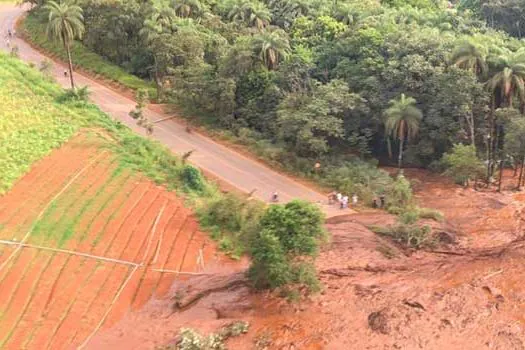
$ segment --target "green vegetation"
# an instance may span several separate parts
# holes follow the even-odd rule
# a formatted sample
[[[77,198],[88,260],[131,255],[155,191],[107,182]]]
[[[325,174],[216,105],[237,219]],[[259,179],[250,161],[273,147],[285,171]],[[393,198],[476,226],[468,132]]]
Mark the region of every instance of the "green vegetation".
[[[242,321],[234,322],[221,328],[218,333],[214,333],[204,336],[192,329],[184,328],[180,330],[180,339],[177,344],[155,348],[158,350],[221,350],[226,349],[224,342],[230,338],[239,336],[247,332],[249,327],[249,323]]]
[[[97,54],[92,52],[79,42],[72,42],[71,53],[75,60],[74,65],[94,74],[99,75],[104,78],[117,83],[132,90],[147,89],[151,97],[156,95],[155,90],[150,83],[131,74],[116,65],[109,62]],[[67,61],[67,54],[63,47],[55,42],[49,41],[45,31],[46,26],[45,21],[46,17],[44,13],[37,14],[33,14],[22,20],[21,30],[22,34],[31,42],[64,61]]]
[[[457,183],[467,187],[470,180],[478,180],[483,178],[485,170],[482,162],[477,158],[474,146],[457,144],[453,148],[450,154],[446,153],[443,157],[442,162],[447,169],[444,173],[454,178]]]
[[[299,201],[293,201],[284,205],[275,205],[270,207],[261,218],[259,227],[251,242],[250,250],[252,258],[252,264],[250,268],[249,275],[257,288],[275,288],[293,284],[304,285],[311,290],[316,291],[320,288],[312,262],[318,251],[319,242],[323,240],[326,236],[323,226],[323,215],[315,205]]]
[[[204,179],[200,171],[173,155],[167,148],[149,139],[140,137],[118,122],[111,119],[96,107],[78,96],[87,94],[84,88],[64,91],[38,71],[7,55],[0,55],[0,101],[4,107],[0,113],[0,164],[4,170],[0,177],[1,193],[5,193],[29,168],[32,163],[58,147],[80,129],[87,129],[86,136],[108,147],[113,152],[102,164],[112,171],[95,193],[88,192],[90,187],[74,184],[57,200],[52,202],[35,223],[23,223],[33,225],[32,237],[53,241],[62,246],[72,238],[84,239],[90,225],[79,228],[79,222],[86,212],[99,212],[111,199],[113,192],[105,191],[110,186],[118,186],[135,171],[142,172],[154,181],[176,191],[196,207],[203,226],[209,228],[221,247],[233,255],[239,256],[247,251],[254,258],[250,273],[257,288],[273,288],[299,283],[316,290],[318,284],[312,262],[324,233],[322,227],[323,217],[316,205],[300,202],[266,207],[262,202],[246,200],[232,195],[222,195],[215,187]],[[28,231],[22,224],[12,236],[17,237]]]
[[[61,92],[54,84],[42,79],[38,73],[14,59],[1,54],[0,59],[0,99],[2,106],[0,113],[0,169],[0,194],[4,194],[13,184],[19,178],[28,171],[31,164],[62,144],[89,119],[93,117],[93,113],[86,114],[80,113],[80,109],[67,106],[53,102],[53,98],[59,96]]]
[[[183,109],[188,116],[195,116],[218,134],[244,145],[268,162],[346,192],[358,192],[366,203],[395,184],[376,169],[372,156],[384,162],[427,167],[448,154],[459,144],[472,146],[477,157],[488,162],[485,179],[491,178],[498,162],[507,158],[504,144],[510,113],[502,117],[502,109],[514,110],[516,116],[525,113],[525,56],[520,41],[504,33],[493,30],[499,17],[491,11],[491,23],[486,24],[481,20],[490,4],[501,10],[510,4],[511,0],[499,2],[497,6],[490,0],[465,0],[453,5],[441,0],[388,1],[322,0],[235,0],[218,2],[210,0],[173,1],[161,0],[153,2],[80,0],[76,2],[83,10],[86,30],[81,47],[96,53],[130,73],[154,83],[158,99]],[[41,10],[35,9],[27,19],[25,26],[33,36],[41,32]],[[317,162],[322,165],[318,171],[312,168]],[[348,171],[357,165],[360,172]]]
[[[74,92],[75,88],[73,73],[73,67],[71,53],[71,44],[76,39],[81,39],[85,29],[83,22],[82,8],[76,5],[70,4],[66,2],[62,2],[58,3],[50,0],[43,7],[44,12],[48,13],[48,18],[46,31],[48,38],[62,44],[66,50],[71,88]]]
[[[406,247],[410,248],[419,249],[432,246],[434,242],[431,233],[431,228],[427,225],[421,226],[414,224],[399,223],[399,224],[386,227],[379,227],[375,226],[369,227],[373,232],[390,237],[393,240]]]

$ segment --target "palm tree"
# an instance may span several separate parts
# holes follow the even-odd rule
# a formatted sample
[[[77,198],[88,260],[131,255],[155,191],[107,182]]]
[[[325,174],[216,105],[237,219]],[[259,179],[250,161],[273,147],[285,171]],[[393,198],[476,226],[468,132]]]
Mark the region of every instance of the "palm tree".
[[[482,48],[478,47],[473,44],[469,42],[464,42],[455,48],[450,58],[451,63],[461,68],[465,69],[470,70],[480,78],[484,77],[487,73],[488,69],[486,59],[486,54]]]
[[[233,4],[228,12],[227,17],[230,21],[239,22],[244,22],[246,19],[246,9],[247,1],[245,0],[238,0],[233,3]]]
[[[248,16],[248,24],[255,27],[260,30],[268,26],[271,20],[271,15],[268,9],[263,3],[259,2],[252,3],[247,3],[250,5],[246,9]]]
[[[266,31],[255,36],[252,43],[254,51],[266,67],[271,70],[276,68],[280,60],[287,58],[291,51],[288,39],[285,32],[281,29],[276,29],[272,31]]]
[[[173,4],[174,4],[174,8],[178,16],[183,18],[187,18],[193,15],[201,15],[204,9],[202,5],[199,0],[175,0]]]
[[[494,73],[487,83],[488,89],[495,95],[499,93],[500,105],[501,105],[511,108],[514,95],[519,97],[523,113],[523,105],[525,101],[525,50],[521,49],[516,52],[512,52],[506,49],[501,49],[499,55],[490,57],[489,59]]]
[[[398,100],[394,99],[389,102],[390,106],[384,113],[386,118],[385,121],[385,133],[390,135],[394,138],[398,138],[399,144],[398,166],[400,170],[402,166],[403,151],[404,141],[409,141],[416,136],[419,130],[419,124],[422,118],[422,112],[415,106],[416,102],[415,98],[405,96],[405,94],[402,94]]]
[[[48,17],[47,32],[48,37],[54,40],[61,41],[65,48],[67,53],[69,68],[69,74],[71,87],[74,91],[75,87],[73,76],[73,68],[70,48],[73,40],[81,38],[84,32],[83,15],[83,11],[81,7],[65,2],[58,3],[54,1],[48,1],[44,7],[45,10],[49,13]]]

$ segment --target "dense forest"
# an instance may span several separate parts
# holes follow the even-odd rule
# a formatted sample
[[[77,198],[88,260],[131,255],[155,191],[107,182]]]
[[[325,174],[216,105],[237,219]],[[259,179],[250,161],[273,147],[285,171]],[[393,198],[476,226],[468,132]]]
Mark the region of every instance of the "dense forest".
[[[442,156],[448,152],[464,152],[456,155],[466,163],[467,177],[481,176],[480,161],[488,161],[490,174],[499,160],[506,160],[513,166],[523,158],[520,123],[525,107],[525,52],[521,38],[523,30],[521,20],[525,5],[524,0],[467,0],[456,2],[433,0],[173,0],[78,0],[84,14],[85,30],[82,41],[85,46],[136,75],[155,82],[158,99],[184,109],[188,114],[203,117],[217,128],[226,129],[240,140],[257,148],[267,158],[303,172],[312,171],[314,161],[323,164],[324,178],[332,178],[331,185],[338,185],[337,178],[351,178],[354,171],[345,164],[352,159],[380,159],[383,163],[440,168]],[[383,175],[367,175],[367,179],[353,179],[352,184],[365,182]]]

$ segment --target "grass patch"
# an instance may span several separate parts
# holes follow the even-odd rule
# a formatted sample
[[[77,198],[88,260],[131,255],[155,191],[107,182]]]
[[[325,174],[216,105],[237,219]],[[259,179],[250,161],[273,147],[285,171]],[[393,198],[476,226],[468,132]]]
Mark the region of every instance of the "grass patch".
[[[422,219],[431,219],[438,222],[442,222],[444,221],[444,217],[443,213],[437,210],[429,208],[419,208],[419,217]]]
[[[74,42],[72,49],[73,63],[86,71],[117,83],[131,90],[147,89],[150,97],[156,96],[156,91],[154,83],[146,81],[127,72],[120,67],[106,60],[97,54],[89,50],[80,42]],[[65,61],[67,57],[66,53],[62,46],[58,43],[49,41],[45,35],[46,29],[46,25],[43,19],[43,14],[37,11],[32,11],[26,18],[22,20],[19,27],[23,34],[30,42]]]

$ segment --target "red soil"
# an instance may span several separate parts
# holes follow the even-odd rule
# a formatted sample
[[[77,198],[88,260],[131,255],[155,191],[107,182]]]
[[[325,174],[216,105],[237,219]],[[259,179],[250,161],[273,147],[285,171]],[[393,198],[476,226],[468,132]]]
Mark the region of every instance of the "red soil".
[[[176,291],[172,290],[165,298],[127,315],[110,329],[100,333],[90,343],[92,349],[112,349],[116,348],[151,349],[173,341],[182,327],[199,329],[202,333],[209,333],[234,320],[242,319],[251,322],[250,332],[228,342],[228,349],[256,349],[255,343],[265,338],[269,340],[268,349],[460,349],[475,350],[480,349],[525,350],[525,293],[523,287],[525,280],[525,247],[523,231],[525,220],[525,194],[507,190],[499,194],[492,188],[482,191],[464,189],[439,176],[420,171],[407,170],[406,175],[415,183],[415,194],[420,206],[440,209],[447,219],[440,229],[457,235],[458,243],[434,248],[452,253],[445,254],[434,251],[409,251],[401,249],[384,237],[379,236],[367,229],[366,225],[387,225],[396,221],[395,217],[376,210],[330,219],[325,227],[332,233],[332,242],[323,249],[316,264],[324,290],[319,294],[304,298],[298,303],[291,303],[267,293],[255,294],[246,287],[211,293],[183,312],[172,313]],[[162,255],[160,263],[167,268],[193,268],[185,265],[191,261],[180,256],[186,250],[195,254],[198,238],[189,239],[190,226],[179,221],[176,226],[184,226],[184,232],[174,240],[177,247],[168,258]],[[173,284],[175,288],[188,284],[198,290],[206,290],[218,276],[201,276]],[[507,172],[503,188],[510,188],[516,180]],[[231,275],[231,270],[223,266],[224,279]],[[244,269],[236,266],[235,272]]]
[[[5,349],[61,349],[77,347],[85,341],[107,314],[101,329],[107,329],[133,308],[140,309],[155,293],[159,284],[165,292],[177,277],[173,274],[153,272],[151,268],[187,269],[196,272],[198,253],[206,237],[197,231],[197,224],[188,209],[172,194],[144,179],[126,172],[111,176],[116,165],[110,153],[101,154],[100,146],[103,142],[90,135],[81,134],[33,166],[32,170],[17,183],[12,190],[0,199],[0,238],[22,238],[31,227],[39,214],[56,194],[96,157],[97,161],[84,170],[57,199],[52,209],[48,208],[45,227],[29,238],[29,242],[39,245],[56,247],[59,238],[46,231],[47,226],[61,229],[68,227],[77,218],[72,236],[62,248],[138,263],[145,262],[134,273],[118,298],[117,294],[133,270],[133,266],[23,247],[0,272],[0,315],[0,341]],[[1,245],[0,264],[14,251],[14,247]],[[209,243],[205,250],[206,260],[212,261],[215,252]],[[164,210],[152,235],[152,227],[163,206]]]
[[[0,221],[6,228],[1,232],[9,232],[11,230],[18,233],[20,240],[29,229],[33,221],[42,209],[53,197],[58,192],[69,182],[71,178],[89,162],[90,156],[94,155],[95,149],[90,147],[86,149],[78,148],[72,148],[70,153],[75,152],[75,158],[69,159],[68,154],[62,152],[58,155],[53,154],[45,159],[53,163],[57,162],[57,166],[43,175],[37,183],[33,184],[25,182],[25,176],[14,188],[21,187],[25,189],[25,193],[22,193],[20,198],[16,196],[16,192],[10,192],[1,198],[0,202],[5,202],[10,204],[3,212]],[[10,233],[9,238],[17,237]]]

